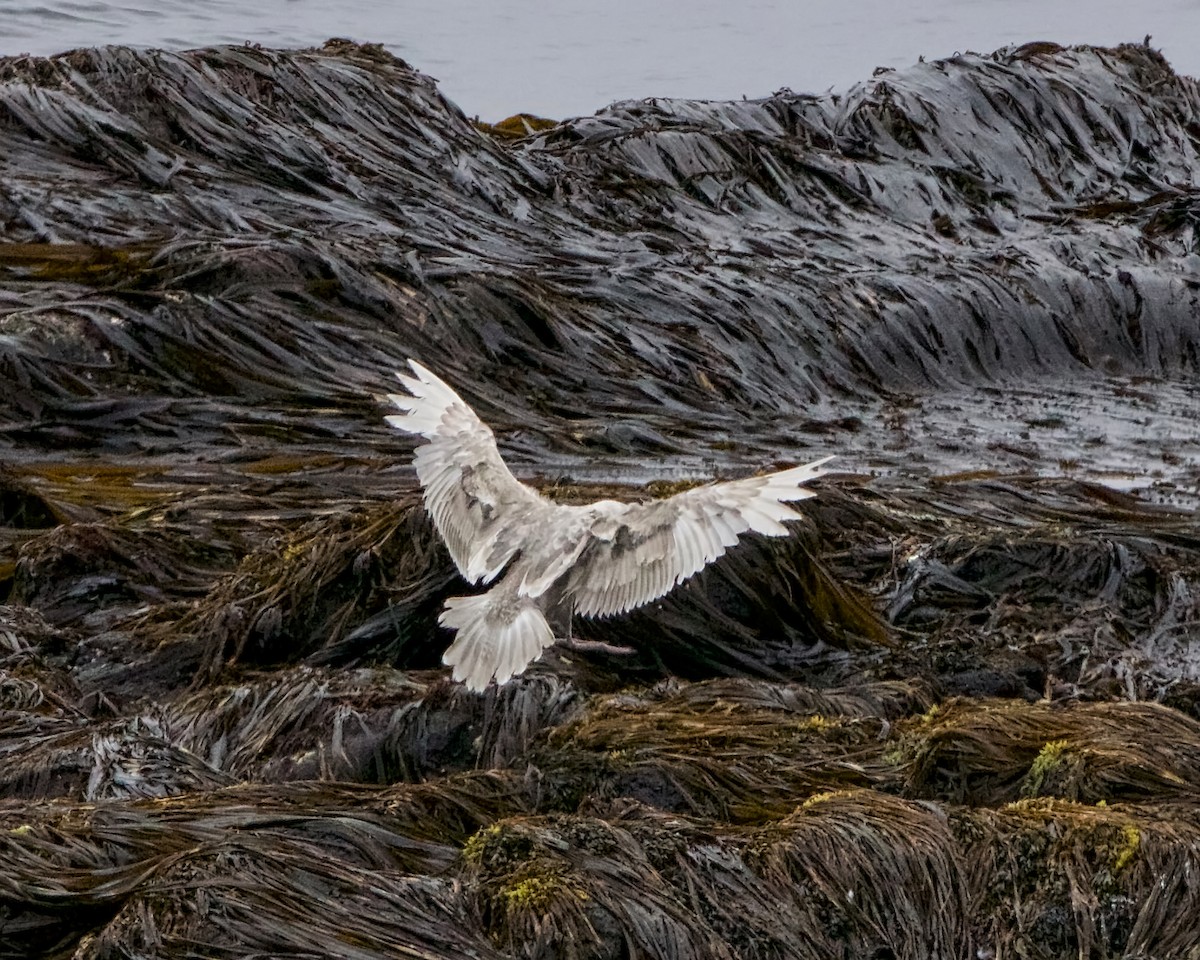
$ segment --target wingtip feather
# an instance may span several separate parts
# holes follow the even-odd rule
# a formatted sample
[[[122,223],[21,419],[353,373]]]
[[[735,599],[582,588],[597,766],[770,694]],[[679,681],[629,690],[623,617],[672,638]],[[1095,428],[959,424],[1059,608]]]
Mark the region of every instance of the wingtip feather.
[[[431,372],[414,358],[408,358],[406,362],[412,371],[417,374],[418,378],[424,379],[435,376]]]
[[[778,500],[797,500],[810,498],[817,495],[811,491],[803,489],[803,485],[823,475],[822,466],[835,458],[831,455],[809,463],[773,473],[762,478],[765,482],[762,492]]]

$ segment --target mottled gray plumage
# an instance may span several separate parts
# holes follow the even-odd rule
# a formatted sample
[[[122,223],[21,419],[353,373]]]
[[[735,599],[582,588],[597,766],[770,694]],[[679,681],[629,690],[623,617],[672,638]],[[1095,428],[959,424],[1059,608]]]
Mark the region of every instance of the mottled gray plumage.
[[[498,582],[485,594],[449,599],[438,621],[458,634],[442,659],[471,690],[483,690],[493,677],[499,685],[520,673],[556,639],[545,615],[564,606],[566,615],[598,617],[620,614],[660,597],[726,552],[748,530],[775,537],[788,534],[784,522],[801,516],[785,503],[815,495],[803,487],[831,457],[772,474],[693,488],[666,499],[641,504],[607,500],[581,506],[557,505],[515,478],[501,459],[492,432],[448,385],[417,362],[409,361],[415,376],[396,374],[410,394],[388,397],[403,413],[386,417],[395,428],[426,438],[413,459],[424,494],[424,503],[462,576],[473,584]]]

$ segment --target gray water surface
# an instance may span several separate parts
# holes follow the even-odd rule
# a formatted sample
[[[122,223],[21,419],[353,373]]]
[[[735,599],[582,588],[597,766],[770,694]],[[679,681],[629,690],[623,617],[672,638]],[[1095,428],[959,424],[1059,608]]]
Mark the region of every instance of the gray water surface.
[[[1138,41],[1148,34],[1181,74],[1200,75],[1200,4],[1190,0],[1095,0],[1006,0],[914,0],[901,4],[888,0],[786,2],[782,0],[657,0],[614,0],[601,4],[572,1],[511,0],[497,4],[471,0],[366,0],[340,5],[314,0],[262,0],[255,4],[218,0],[111,2],[104,0],[0,0],[0,54],[53,54],[73,47],[115,43],[182,49],[221,43],[253,42],[277,47],[317,46],[332,35],[381,44],[440,81],[442,91],[468,113],[491,121],[522,111],[556,118],[589,114],[615,100],[655,96],[724,99],[761,96],[786,86],[803,93],[843,88],[869,77],[875,67],[905,67],[923,56],[930,59],[1039,40],[1106,45]]]

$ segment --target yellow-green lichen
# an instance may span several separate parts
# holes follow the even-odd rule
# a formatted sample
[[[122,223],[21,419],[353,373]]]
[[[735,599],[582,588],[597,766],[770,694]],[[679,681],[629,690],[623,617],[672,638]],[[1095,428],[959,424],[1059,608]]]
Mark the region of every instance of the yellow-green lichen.
[[[1134,859],[1140,847],[1141,835],[1139,828],[1133,823],[1122,824],[1120,835],[1121,842],[1117,844],[1112,857],[1111,868],[1114,875],[1118,874],[1128,866]]]
[[[588,899],[586,891],[565,882],[562,877],[555,874],[541,874],[524,877],[508,883],[500,888],[499,895],[509,910],[523,909],[538,910],[543,909],[558,897],[565,894],[581,900]]]
[[[1044,745],[1031,765],[1022,788],[1022,796],[1031,797],[1039,795],[1046,777],[1060,766],[1070,746],[1069,742],[1065,740],[1056,740],[1048,742]]]
[[[813,794],[804,800],[800,805],[799,809],[807,809],[835,798],[849,796],[856,791],[843,789],[835,789],[818,792]]]
[[[938,703],[933,703],[926,712],[918,717],[917,721],[922,724],[931,724],[939,717],[942,708]]]
[[[478,831],[467,839],[462,848],[462,856],[468,863],[479,864],[482,860],[483,856],[489,842],[499,836],[501,831],[499,825],[494,824]]]

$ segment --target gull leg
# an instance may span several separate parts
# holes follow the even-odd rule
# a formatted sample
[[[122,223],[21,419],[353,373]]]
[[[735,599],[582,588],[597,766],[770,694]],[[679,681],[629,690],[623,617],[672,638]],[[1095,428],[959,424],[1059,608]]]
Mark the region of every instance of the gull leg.
[[[603,641],[577,639],[568,641],[566,645],[572,650],[584,652],[600,652],[622,656],[629,656],[638,652],[632,647],[610,644]]]
[[[568,619],[567,637],[563,640],[564,645],[572,650],[584,652],[599,652],[622,656],[629,656],[635,654],[636,650],[630,647],[611,644],[602,641],[574,639],[572,633],[573,616]]]

